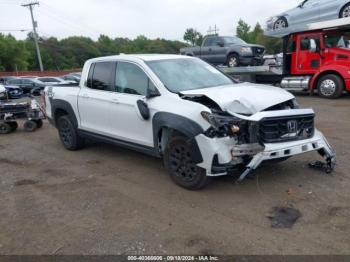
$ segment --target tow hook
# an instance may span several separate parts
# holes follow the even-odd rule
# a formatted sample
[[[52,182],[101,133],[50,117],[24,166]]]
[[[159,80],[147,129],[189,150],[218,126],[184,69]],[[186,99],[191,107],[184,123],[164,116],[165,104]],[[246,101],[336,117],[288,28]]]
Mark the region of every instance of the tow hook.
[[[326,160],[326,162],[318,161],[314,161],[316,162],[309,163],[309,167],[315,169],[321,170],[325,172],[326,174],[330,174],[334,171],[336,164],[336,162],[335,157],[328,157]]]

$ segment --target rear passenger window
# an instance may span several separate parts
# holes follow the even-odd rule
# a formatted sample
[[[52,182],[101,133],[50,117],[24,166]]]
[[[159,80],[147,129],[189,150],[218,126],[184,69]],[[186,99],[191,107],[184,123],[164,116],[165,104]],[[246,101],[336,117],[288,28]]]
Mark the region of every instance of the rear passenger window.
[[[141,68],[131,63],[123,62],[118,62],[117,66],[116,75],[116,79],[115,84],[117,92],[129,94],[140,95],[146,95],[148,87],[151,83],[148,77]]]
[[[92,66],[90,71],[89,74],[88,83],[88,87],[92,88],[93,89],[109,91],[115,91],[115,89],[112,83],[113,75],[114,75],[115,63],[113,62],[98,62],[100,63],[95,63],[94,67]],[[90,75],[92,72],[92,76]],[[90,84],[89,82],[90,79]]]

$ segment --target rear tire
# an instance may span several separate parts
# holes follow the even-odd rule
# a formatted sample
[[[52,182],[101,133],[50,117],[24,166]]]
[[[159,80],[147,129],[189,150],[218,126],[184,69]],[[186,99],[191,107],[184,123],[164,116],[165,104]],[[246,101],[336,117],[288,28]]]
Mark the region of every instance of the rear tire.
[[[286,18],[284,17],[280,17],[274,24],[273,28],[274,30],[278,30],[283,29],[288,27],[288,22]]]
[[[27,120],[26,122],[25,120],[24,126],[24,130],[27,132],[34,132],[37,128],[37,124],[36,122],[31,120]]]
[[[337,75],[333,74],[329,74],[320,78],[318,81],[317,87],[319,96],[324,97],[322,98],[334,99],[338,98],[342,95],[344,88],[344,83],[342,79]]]
[[[0,134],[10,134],[8,133],[12,132],[12,128],[11,127],[8,123],[3,122],[1,123],[0,124]]]
[[[339,18],[345,18],[350,17],[350,3],[349,3],[345,5],[341,10],[340,15],[339,13]]]
[[[198,167],[194,162],[191,153],[190,146],[187,139],[181,136],[177,136],[170,139],[166,147],[164,155],[164,164],[172,180],[178,185],[189,190],[197,190],[201,189],[207,185],[210,179],[206,174],[206,171],[202,168]]]
[[[76,129],[73,124],[69,117],[65,115],[58,118],[57,123],[57,127],[60,139],[64,147],[68,150],[73,151],[81,149],[83,147],[85,143],[84,139],[79,136]]]

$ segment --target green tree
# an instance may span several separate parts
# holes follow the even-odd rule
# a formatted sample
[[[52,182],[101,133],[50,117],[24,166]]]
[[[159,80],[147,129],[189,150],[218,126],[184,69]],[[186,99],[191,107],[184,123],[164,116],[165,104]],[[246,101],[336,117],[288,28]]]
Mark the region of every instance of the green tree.
[[[13,36],[0,34],[0,68],[7,71],[22,70],[26,70],[28,66],[28,62],[27,61],[29,54],[25,47],[24,41],[17,41]]]
[[[264,31],[260,24],[258,22],[255,26],[253,30],[251,30],[251,26],[250,26],[245,22],[241,19],[240,20],[237,27],[237,36],[249,43],[258,44],[262,45],[266,47],[266,52],[269,54],[276,54],[282,52],[282,39],[278,38],[274,38],[265,36]]]
[[[185,47],[185,43],[178,41],[172,41],[164,39],[149,39],[144,36],[139,36],[133,40],[126,38],[117,38],[113,39],[105,35],[100,35],[97,41],[91,39],[86,37],[78,37],[74,36],[59,40],[53,37],[47,38],[39,38],[39,44],[45,70],[60,70],[77,68],[81,68],[86,60],[95,57],[102,56],[115,55],[121,53],[166,53],[177,54],[180,48]],[[11,36],[0,35],[0,70],[15,70],[17,65],[18,70],[38,70],[38,64],[36,51],[32,35],[28,34],[27,40],[19,41]],[[202,36],[198,33],[198,40]]]
[[[251,28],[248,24],[241,19],[240,19],[238,23],[238,25],[236,29],[236,35],[243,40],[247,42],[251,42],[250,35],[251,31],[250,33]]]
[[[202,34],[197,31],[197,30],[193,28],[189,28],[187,29],[186,30],[183,39],[187,42],[188,42],[193,46],[198,45],[202,42],[203,38]]]

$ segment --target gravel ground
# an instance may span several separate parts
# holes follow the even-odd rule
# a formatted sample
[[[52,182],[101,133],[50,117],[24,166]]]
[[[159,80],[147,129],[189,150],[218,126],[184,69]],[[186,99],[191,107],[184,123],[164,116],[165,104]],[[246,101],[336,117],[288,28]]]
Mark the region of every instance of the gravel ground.
[[[61,145],[55,129],[46,122],[42,129],[32,133],[25,133],[20,129],[13,134],[0,136],[0,254],[217,254],[350,254],[350,163],[349,159],[350,149],[350,97],[332,101],[314,97],[298,96],[303,107],[313,107],[317,113],[317,123],[337,152],[339,165],[332,176],[307,167],[308,163],[319,158],[317,152],[299,156],[282,163],[264,166],[255,172],[255,176],[236,186],[232,177],[217,178],[204,190],[197,192],[186,191],[173,184],[163,168],[162,161],[128,150],[104,144],[94,143],[79,152],[67,152]],[[301,216],[291,228],[273,227],[269,218],[275,207],[291,208]]]

